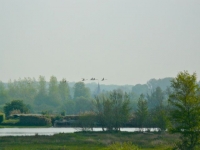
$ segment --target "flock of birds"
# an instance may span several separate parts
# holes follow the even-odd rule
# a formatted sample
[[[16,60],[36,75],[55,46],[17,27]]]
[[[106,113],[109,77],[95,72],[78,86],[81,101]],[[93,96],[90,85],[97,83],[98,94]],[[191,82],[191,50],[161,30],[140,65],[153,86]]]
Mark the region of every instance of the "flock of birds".
[[[88,79],[82,78],[82,82],[83,81],[89,80]],[[89,79],[91,80],[97,80],[99,79],[93,78]],[[108,79],[102,78],[101,81],[107,80]]]

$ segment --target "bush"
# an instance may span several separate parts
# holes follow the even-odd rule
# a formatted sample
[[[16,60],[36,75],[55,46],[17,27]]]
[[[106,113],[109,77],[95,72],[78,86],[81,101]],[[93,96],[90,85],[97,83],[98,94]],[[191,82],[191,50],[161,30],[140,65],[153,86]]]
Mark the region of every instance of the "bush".
[[[30,116],[26,116],[24,115],[23,117],[23,115],[19,117],[20,121],[19,124],[25,126],[47,126],[52,125],[51,123],[51,119],[47,117],[43,116],[33,116],[35,115]]]
[[[5,114],[4,113],[0,113],[0,123],[2,123],[5,119]]]
[[[7,119],[9,120],[4,120],[1,124],[1,125],[6,126],[17,126],[19,122],[19,119]]]
[[[82,131],[93,130],[93,127],[95,127],[96,117],[96,115],[92,112],[86,112],[81,114],[80,115],[79,120],[77,122],[77,126],[82,128]]]
[[[63,120],[63,117],[58,115],[56,116],[51,116],[51,122],[53,126],[55,122],[57,120]]]

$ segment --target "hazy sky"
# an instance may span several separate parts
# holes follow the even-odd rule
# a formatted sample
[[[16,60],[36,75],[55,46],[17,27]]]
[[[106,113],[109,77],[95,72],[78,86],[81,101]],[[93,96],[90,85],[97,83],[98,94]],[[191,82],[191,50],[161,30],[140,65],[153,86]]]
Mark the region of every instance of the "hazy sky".
[[[65,78],[69,81],[80,81],[82,77],[89,79],[93,77],[98,78],[106,78],[105,84],[129,84],[146,83],[149,79],[154,78],[175,77],[179,71],[187,70],[191,73],[196,72],[200,78],[200,0],[31,0],[0,0],[0,80],[6,82],[10,79],[15,79],[27,77],[34,77],[38,79],[39,75],[45,76],[47,81],[53,75],[60,79]]]

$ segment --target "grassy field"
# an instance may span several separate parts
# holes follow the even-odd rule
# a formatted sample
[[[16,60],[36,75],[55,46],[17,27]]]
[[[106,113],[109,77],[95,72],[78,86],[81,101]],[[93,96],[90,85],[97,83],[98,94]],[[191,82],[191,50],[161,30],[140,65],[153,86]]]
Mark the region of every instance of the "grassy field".
[[[120,132],[116,133],[96,132],[80,132],[78,133],[57,134],[53,136],[42,136],[34,135],[36,136],[8,137],[0,137],[0,150],[101,150],[105,149],[111,144],[117,142],[123,143],[124,142],[130,142],[139,147],[139,149],[144,150],[170,150],[174,143],[178,139],[178,135],[173,135],[166,133],[140,133]]]

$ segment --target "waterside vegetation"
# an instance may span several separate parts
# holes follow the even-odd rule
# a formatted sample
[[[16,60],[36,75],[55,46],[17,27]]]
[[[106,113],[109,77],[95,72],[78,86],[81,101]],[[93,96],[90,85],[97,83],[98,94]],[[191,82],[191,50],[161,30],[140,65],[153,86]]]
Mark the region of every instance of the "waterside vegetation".
[[[78,133],[57,134],[53,136],[38,136],[38,135],[27,137],[0,137],[0,141],[1,141],[0,145],[1,149],[6,150],[19,150],[23,149],[36,150],[34,149],[41,150],[45,149],[58,150],[96,150],[111,150],[113,147],[116,150],[116,146],[120,149],[119,144],[122,150],[128,150],[134,148],[132,147],[139,148],[135,150],[168,150],[172,148],[178,139],[179,135],[177,134],[173,135],[168,133],[156,133],[144,132],[146,133],[138,132],[133,133],[127,132],[114,132],[110,133],[106,132],[76,132]]]

